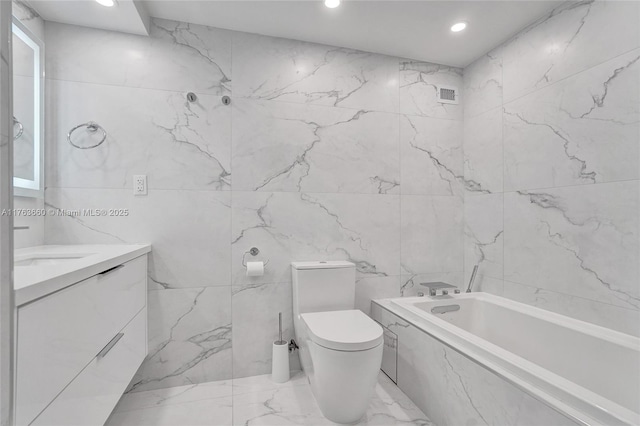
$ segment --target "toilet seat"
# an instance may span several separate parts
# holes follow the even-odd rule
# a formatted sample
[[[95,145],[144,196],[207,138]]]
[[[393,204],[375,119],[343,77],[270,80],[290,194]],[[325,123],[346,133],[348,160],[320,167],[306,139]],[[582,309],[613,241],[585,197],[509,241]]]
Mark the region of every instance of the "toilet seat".
[[[371,349],[383,343],[383,330],[381,326],[369,317],[359,310],[344,310],[300,314],[307,327],[311,340],[317,344],[326,348],[341,351],[359,351]]]

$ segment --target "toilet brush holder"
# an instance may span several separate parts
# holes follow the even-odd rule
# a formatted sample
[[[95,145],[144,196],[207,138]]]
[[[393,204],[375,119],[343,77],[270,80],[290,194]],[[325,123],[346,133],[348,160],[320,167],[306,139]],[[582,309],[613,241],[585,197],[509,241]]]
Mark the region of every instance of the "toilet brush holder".
[[[287,341],[282,339],[282,314],[279,312],[279,339],[273,342],[272,349],[272,380],[277,383],[282,383],[286,382],[290,379],[289,360],[289,345]]]

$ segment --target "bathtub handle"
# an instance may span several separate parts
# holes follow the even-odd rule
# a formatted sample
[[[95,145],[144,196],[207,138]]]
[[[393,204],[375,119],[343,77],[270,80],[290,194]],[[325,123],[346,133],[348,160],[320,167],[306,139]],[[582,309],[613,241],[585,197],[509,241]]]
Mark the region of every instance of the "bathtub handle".
[[[460,305],[454,304],[455,305],[451,305],[437,306],[432,308],[431,311],[434,314],[443,314],[448,312],[452,312],[460,310]]]
[[[442,295],[446,295],[448,294],[448,290],[444,290],[443,289],[454,289],[457,287],[450,284],[442,282],[423,282],[425,283],[420,283],[421,286],[426,286],[429,290],[429,296],[433,297],[437,295],[437,290],[443,290]]]

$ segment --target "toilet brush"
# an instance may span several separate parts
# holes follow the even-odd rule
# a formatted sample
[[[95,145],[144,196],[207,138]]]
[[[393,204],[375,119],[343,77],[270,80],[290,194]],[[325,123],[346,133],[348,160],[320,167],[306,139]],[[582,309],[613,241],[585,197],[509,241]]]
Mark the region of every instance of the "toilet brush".
[[[282,313],[279,313],[278,317],[279,327],[279,336],[278,340],[273,342],[272,353],[272,380],[277,383],[283,383],[289,380],[290,376],[289,367],[289,359],[288,342],[282,338]]]

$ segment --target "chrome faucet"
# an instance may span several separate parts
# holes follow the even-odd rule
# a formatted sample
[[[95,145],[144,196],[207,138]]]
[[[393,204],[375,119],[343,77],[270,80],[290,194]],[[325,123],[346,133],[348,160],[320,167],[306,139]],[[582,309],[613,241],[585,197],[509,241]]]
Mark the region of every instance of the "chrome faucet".
[[[472,287],[474,283],[476,275],[479,266],[480,265],[476,264],[473,269],[468,286],[466,290],[466,293],[470,293],[472,291]]]
[[[426,286],[429,290],[429,296],[433,297],[437,297],[437,291],[442,289],[441,296],[447,296],[449,292],[448,288],[449,289],[456,289],[455,292],[457,293],[461,292],[456,288],[458,287],[442,282],[427,282],[419,284],[422,286]]]

